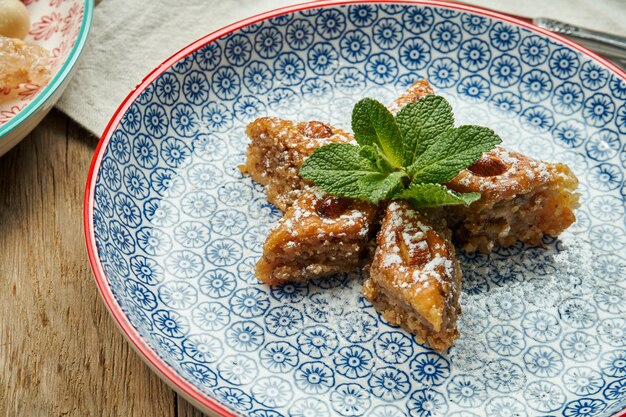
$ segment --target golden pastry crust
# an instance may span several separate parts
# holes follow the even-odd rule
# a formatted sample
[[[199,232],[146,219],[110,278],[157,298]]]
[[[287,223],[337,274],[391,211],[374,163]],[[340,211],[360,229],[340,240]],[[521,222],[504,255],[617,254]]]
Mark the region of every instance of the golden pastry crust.
[[[434,229],[429,220],[413,209],[405,202],[391,202],[387,208],[377,240],[378,245],[370,269],[370,273],[363,286],[363,294],[391,324],[400,325],[439,352],[446,350],[459,335],[456,325],[456,319],[460,311],[458,300],[461,289],[461,269],[455,257],[455,248],[449,240],[450,230],[440,224]]]
[[[327,276],[337,273],[354,271],[363,266],[368,257],[369,243],[375,233],[372,228],[377,210],[376,206],[363,202],[338,198],[311,191],[304,191],[287,211],[276,227],[270,232],[264,244],[263,254],[256,267],[256,274],[258,279],[270,285],[288,281],[305,281],[312,278]]]
[[[305,159],[316,149],[326,144],[333,143],[347,143],[353,140],[352,135],[342,130],[323,123],[314,121],[298,123],[273,117],[264,117],[256,120],[248,125],[246,132],[251,141],[248,149],[245,170],[256,182],[266,186],[268,201],[283,211],[287,210],[305,187],[312,184],[298,177],[298,172]]]

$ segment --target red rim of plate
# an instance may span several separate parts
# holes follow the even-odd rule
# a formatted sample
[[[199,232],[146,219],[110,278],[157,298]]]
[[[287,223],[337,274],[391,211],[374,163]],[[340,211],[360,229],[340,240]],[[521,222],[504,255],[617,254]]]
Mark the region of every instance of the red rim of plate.
[[[608,68],[626,81],[626,72],[611,62],[582,46],[560,35],[547,31],[519,18],[479,7],[437,0],[328,0],[303,3],[277,9],[244,19],[213,32],[193,42],[168,58],[145,77],[120,105],[107,125],[99,141],[89,169],[84,201],[84,224],[87,252],[94,276],[102,297],[120,329],[145,362],[176,390],[205,410],[209,410],[223,417],[236,417],[237,415],[214,399],[206,395],[180,376],[156,354],[154,350],[147,345],[130,322],[116,301],[107,284],[107,278],[97,253],[93,221],[93,197],[95,188],[96,174],[100,167],[104,150],[109,141],[112,132],[119,124],[126,111],[147,86],[176,62],[211,42],[248,25],[277,16],[314,8],[362,3],[396,3],[435,6],[478,14],[517,25],[554,39],[584,54]]]

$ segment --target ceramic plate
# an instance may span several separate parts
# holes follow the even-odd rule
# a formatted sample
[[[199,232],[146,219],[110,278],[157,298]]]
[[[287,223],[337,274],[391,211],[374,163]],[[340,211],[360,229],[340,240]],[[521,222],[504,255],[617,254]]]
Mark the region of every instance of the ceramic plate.
[[[51,52],[51,81],[43,87],[29,85],[13,100],[2,100],[2,93],[0,89],[0,156],[16,144],[34,128],[54,105],[60,96],[69,80],[84,46],[90,28],[93,9],[93,0],[23,0],[30,14],[31,28],[26,41],[40,45]]]
[[[86,190],[85,223],[89,256],[103,298],[123,331],[146,361],[170,384],[204,410],[227,416],[372,416],[376,417],[483,416],[610,416],[626,406],[625,230],[626,90],[624,72],[570,42],[508,17],[468,6],[425,1],[413,3],[314,3],[275,11],[235,24],[194,42],[158,67],[124,101],[107,127],[94,158]],[[462,256],[464,316],[458,321],[462,336],[448,353],[442,356],[417,343],[411,335],[385,322],[359,294],[361,277],[342,275],[305,284],[291,284],[272,287],[258,283],[253,272],[266,234],[282,215],[266,201],[264,189],[236,169],[244,161],[247,141],[243,128],[254,118],[269,114],[297,120],[324,120],[348,129],[352,105],[365,95],[389,102],[415,80],[424,77],[452,103],[458,122],[492,126],[508,147],[542,159],[567,162],[579,177],[582,202],[575,225],[558,240],[546,239],[544,249],[517,245],[488,255]]]

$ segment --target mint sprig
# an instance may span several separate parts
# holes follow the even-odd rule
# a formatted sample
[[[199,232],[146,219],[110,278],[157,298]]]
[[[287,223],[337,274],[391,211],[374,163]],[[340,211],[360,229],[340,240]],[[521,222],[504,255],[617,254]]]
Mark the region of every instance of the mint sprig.
[[[442,96],[430,95],[407,105],[394,117],[384,105],[374,99],[366,98],[356,103],[352,115],[352,126],[357,145],[345,144],[328,144],[317,149],[306,159],[299,172],[300,176],[315,183],[319,188],[333,195],[364,200],[375,203],[385,200],[401,199],[409,201],[417,208],[458,204],[468,205],[480,198],[480,193],[457,193],[443,185],[479,159],[482,154],[494,148],[501,140],[492,130],[481,126],[466,125],[455,128],[452,108]]]

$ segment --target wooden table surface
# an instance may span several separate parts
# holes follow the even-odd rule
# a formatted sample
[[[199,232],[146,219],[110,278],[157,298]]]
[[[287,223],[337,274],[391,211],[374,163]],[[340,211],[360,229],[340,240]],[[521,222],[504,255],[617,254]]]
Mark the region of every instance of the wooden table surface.
[[[92,275],[85,247],[83,229],[83,193],[89,165],[98,139],[82,129],[60,112],[53,110],[35,130],[17,146],[0,159],[0,416],[60,416],[189,417],[202,415],[161,381],[140,359],[118,330],[100,297]]]

